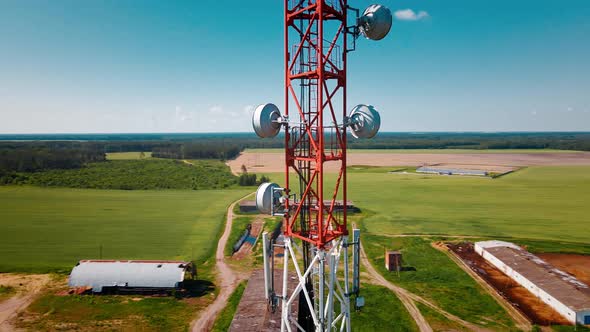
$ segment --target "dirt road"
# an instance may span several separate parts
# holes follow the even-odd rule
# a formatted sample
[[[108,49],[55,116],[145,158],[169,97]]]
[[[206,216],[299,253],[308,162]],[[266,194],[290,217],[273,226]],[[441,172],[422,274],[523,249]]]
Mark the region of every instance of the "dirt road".
[[[11,324],[11,319],[17,315],[20,311],[25,309],[36,297],[43,288],[50,282],[50,275],[30,275],[8,274],[0,274],[0,285],[9,286],[16,288],[16,294],[8,299],[0,302],[0,332],[16,331],[16,330]]]
[[[217,316],[226,305],[229,297],[241,281],[245,280],[248,276],[243,274],[237,275],[229,266],[225,261],[224,249],[231,231],[233,219],[233,210],[236,203],[250,195],[250,193],[234,202],[228,207],[225,229],[218,243],[216,254],[216,267],[218,272],[218,276],[220,291],[214,302],[206,308],[196,320],[191,323],[191,331],[196,332],[201,332],[210,331],[214,323]]]
[[[433,331],[432,329],[419,310],[416,306],[415,302],[421,303],[429,307],[453,322],[457,323],[472,331],[485,332],[492,331],[466,321],[456,316],[445,311],[433,303],[394,284],[385,279],[371,264],[367,257],[363,247],[361,246],[361,255],[362,263],[366,268],[372,279],[378,284],[387,288],[394,292],[416,322],[420,331]]]

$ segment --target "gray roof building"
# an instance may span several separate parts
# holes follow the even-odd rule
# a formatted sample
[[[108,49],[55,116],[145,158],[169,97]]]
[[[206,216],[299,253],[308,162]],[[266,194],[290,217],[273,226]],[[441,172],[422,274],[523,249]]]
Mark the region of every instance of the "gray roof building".
[[[166,289],[178,288],[184,279],[185,272],[191,269],[191,263],[182,261],[117,260],[81,260],[73,269],[69,278],[69,287],[92,287],[92,292],[102,292],[104,287],[155,289],[159,288]]]

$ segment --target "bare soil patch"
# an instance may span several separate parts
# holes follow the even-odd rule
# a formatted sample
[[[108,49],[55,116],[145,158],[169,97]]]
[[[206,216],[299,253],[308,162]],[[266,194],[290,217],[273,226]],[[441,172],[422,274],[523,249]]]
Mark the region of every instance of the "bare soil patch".
[[[488,263],[478,254],[474,251],[472,243],[461,243],[457,244],[449,244],[448,247],[458,256],[475,272],[490,285],[503,297],[526,316],[534,324],[546,326],[551,325],[571,325],[568,321],[553,309],[539,299],[525,288],[521,286],[495,267]]]
[[[589,285],[590,285],[590,255],[568,254],[546,253],[544,254],[537,254],[537,256],[541,258],[557,268],[570,274],[574,276],[581,281]]]
[[[0,331],[10,331],[14,330],[11,321],[18,313],[26,308],[46,286],[50,282],[51,278],[50,275],[30,275],[9,273],[7,274],[0,274],[0,285],[13,287],[16,291],[14,295],[7,299],[0,301]]]
[[[414,167],[426,165],[442,165],[446,167],[474,169],[500,173],[526,166],[549,166],[572,165],[590,165],[590,153],[585,152],[531,153],[451,153],[447,154],[425,153],[408,154],[402,153],[366,153],[360,152],[347,154],[349,165],[384,166],[410,166]],[[284,171],[284,154],[269,152],[253,152],[245,151],[237,158],[227,162],[233,173],[241,173],[241,165],[245,165],[249,172],[268,173]],[[337,172],[338,163],[326,163],[324,169],[330,172]]]

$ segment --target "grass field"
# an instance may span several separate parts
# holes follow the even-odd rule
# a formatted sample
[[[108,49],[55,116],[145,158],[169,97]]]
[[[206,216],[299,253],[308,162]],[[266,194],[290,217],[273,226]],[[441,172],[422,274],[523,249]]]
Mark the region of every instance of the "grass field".
[[[14,287],[8,286],[0,285],[0,301],[1,301],[12,296],[15,292],[15,291]]]
[[[191,320],[197,312],[205,307],[211,302],[211,298],[207,296],[185,299],[177,299],[173,297],[118,296],[114,295],[96,296],[60,296],[47,292],[30,305],[25,312],[19,315],[16,325],[22,329],[33,331],[130,331],[187,331]]]
[[[487,149],[483,150],[473,149],[349,149],[348,153],[363,153],[402,154],[478,154],[489,154],[508,153],[512,154],[525,153],[571,153],[578,152],[583,153],[583,151],[547,149]],[[280,148],[262,148],[260,149],[246,149],[245,152],[264,153],[284,153],[284,149]]]
[[[364,296],[366,301],[365,306],[358,312],[353,310],[351,313],[351,319],[352,331],[361,331],[366,332],[381,331],[385,332],[394,331],[406,332],[407,331],[418,331],[416,324],[398,298],[386,288],[379,286],[368,284],[362,284],[362,296]]]
[[[407,289],[412,292],[437,303],[441,308],[470,322],[497,330],[505,331],[514,329],[514,325],[508,315],[493,298],[489,295],[467,274],[462,270],[443,253],[438,251],[430,246],[430,241],[415,237],[401,238],[390,238],[372,235],[364,233],[362,240],[366,251],[374,267],[387,279]],[[402,250],[404,267],[411,269],[398,274],[387,271],[384,266],[384,249],[391,250]],[[437,318],[426,310],[425,315],[429,314],[431,319]],[[362,223],[363,227],[369,223]]]
[[[141,152],[116,152],[112,153],[107,153],[106,156],[107,160],[129,160],[146,159],[151,158],[152,153],[150,152],[144,152],[142,158]]]
[[[590,166],[550,166],[544,167],[530,167],[496,179],[473,177],[406,174],[388,174],[397,167],[371,167],[357,170],[349,169],[348,176],[349,199],[364,212],[367,231],[374,234],[421,234],[468,235],[582,243],[590,242],[590,193]],[[272,173],[267,175],[280,185],[284,182],[282,174]],[[333,187],[335,175],[330,173],[325,177],[328,189]]]
[[[590,220],[590,167],[565,167],[531,167],[497,179],[466,177],[404,175],[376,171],[372,173],[349,173],[349,196],[357,206],[374,213],[365,220],[366,229],[373,234],[394,234],[413,233],[494,236],[566,241],[586,243],[590,241],[590,229],[587,225]]]
[[[99,258],[101,245],[104,259],[189,259],[202,260],[210,256],[216,244],[214,240],[221,231],[227,207],[231,202],[247,194],[252,189],[184,191],[136,191],[61,189],[10,186],[0,188],[0,272],[17,271],[29,271],[42,272],[59,270],[68,272],[80,258]]]

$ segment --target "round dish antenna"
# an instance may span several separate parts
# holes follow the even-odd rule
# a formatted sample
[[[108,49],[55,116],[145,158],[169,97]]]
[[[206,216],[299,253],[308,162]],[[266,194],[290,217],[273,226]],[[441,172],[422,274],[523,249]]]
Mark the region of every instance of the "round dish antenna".
[[[357,24],[359,32],[367,38],[373,40],[381,40],[389,33],[392,23],[392,15],[390,10],[386,6],[374,4],[367,7],[359,19]]]
[[[380,116],[373,106],[361,104],[354,107],[350,113],[349,117],[352,134],[355,138],[371,138],[375,136],[379,130],[381,121]]]
[[[268,183],[268,182],[260,185],[256,192],[256,206],[259,211],[266,214],[271,214],[273,210],[272,206],[279,206],[281,197],[280,192],[276,189],[281,189],[278,185],[274,183]]]
[[[271,103],[269,103],[260,105],[256,108],[252,118],[252,123],[254,130],[259,137],[264,138],[271,138],[276,136],[280,130],[281,124],[281,114],[277,106]]]

